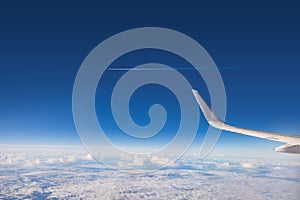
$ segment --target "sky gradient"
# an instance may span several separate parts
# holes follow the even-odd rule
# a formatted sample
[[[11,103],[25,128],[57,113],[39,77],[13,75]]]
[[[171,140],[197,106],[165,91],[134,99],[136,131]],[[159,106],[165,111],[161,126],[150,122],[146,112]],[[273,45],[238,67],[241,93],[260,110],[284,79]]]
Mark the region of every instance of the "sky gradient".
[[[243,4],[235,2],[225,2],[218,5],[188,3],[184,4],[155,2],[142,4],[137,2],[113,4],[89,3],[73,3],[49,2],[43,5],[37,2],[1,3],[0,10],[0,89],[1,93],[0,104],[0,144],[18,144],[81,145],[73,122],[72,111],[72,89],[76,74],[83,60],[94,47],[110,36],[132,28],[154,26],[177,30],[193,38],[203,46],[214,60],[220,71],[224,82],[227,98],[227,122],[238,126],[262,130],[296,134],[300,134],[300,77],[300,37],[300,14],[297,3],[287,1],[283,4],[254,2]],[[253,148],[257,152],[263,151],[267,154],[272,152],[280,143],[223,132],[216,149],[230,153],[242,148],[244,153],[251,152]],[[137,52],[118,62],[129,65],[145,63],[155,60],[160,63],[181,66],[181,62],[172,55],[162,52]],[[166,97],[172,98],[172,94],[165,92],[161,99],[151,101],[144,92],[142,96],[137,93],[134,104],[140,107],[132,108],[138,124],[147,124],[147,118],[142,115],[147,106],[143,106],[142,101],[147,105],[157,101],[162,101]],[[174,114],[168,125],[168,132],[176,127],[177,114],[176,105],[167,105]],[[105,78],[110,81],[119,77],[121,72],[107,72]],[[197,82],[190,71],[182,71],[191,77],[191,82]],[[165,90],[158,86],[154,86],[148,90]],[[109,110],[103,114],[105,119],[109,121]],[[107,129],[115,129],[107,121]],[[207,126],[202,118],[200,127]],[[201,129],[196,139],[201,140]],[[96,94],[102,94],[100,87]],[[97,111],[102,107],[97,104]],[[167,135],[166,139],[173,135]]]

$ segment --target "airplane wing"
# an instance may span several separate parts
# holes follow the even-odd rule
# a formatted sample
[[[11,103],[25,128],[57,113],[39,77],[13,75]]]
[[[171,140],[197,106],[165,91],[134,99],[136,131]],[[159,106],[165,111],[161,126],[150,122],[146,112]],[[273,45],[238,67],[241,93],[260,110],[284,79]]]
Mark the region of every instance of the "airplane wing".
[[[236,127],[228,124],[221,120],[218,116],[207,104],[204,100],[199,94],[197,90],[192,90],[194,96],[195,96],[196,100],[199,105],[202,112],[209,125],[218,129],[237,133],[252,136],[266,139],[280,142],[287,143],[275,149],[275,151],[287,153],[293,153],[300,154],[300,136],[297,135],[285,134],[255,130],[243,128]]]

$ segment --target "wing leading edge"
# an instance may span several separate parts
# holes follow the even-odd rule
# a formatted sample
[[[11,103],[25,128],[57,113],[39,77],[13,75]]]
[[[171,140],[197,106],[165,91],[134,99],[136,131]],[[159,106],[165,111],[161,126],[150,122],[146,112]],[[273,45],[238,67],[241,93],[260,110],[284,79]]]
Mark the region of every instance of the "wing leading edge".
[[[255,130],[243,128],[236,127],[228,124],[221,120],[218,116],[207,104],[204,100],[199,94],[197,90],[192,90],[194,96],[195,96],[196,100],[199,105],[202,112],[209,125],[218,129],[247,135],[266,139],[286,143],[286,144],[279,147],[275,149],[275,151],[287,153],[293,153],[300,154],[300,136],[297,135],[285,134]]]

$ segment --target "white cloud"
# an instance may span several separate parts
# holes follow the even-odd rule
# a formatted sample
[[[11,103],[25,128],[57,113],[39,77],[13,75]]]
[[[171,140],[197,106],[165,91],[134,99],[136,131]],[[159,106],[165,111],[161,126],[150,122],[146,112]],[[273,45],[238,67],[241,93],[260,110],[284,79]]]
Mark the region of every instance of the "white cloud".
[[[46,163],[53,164],[57,162],[57,159],[53,158],[48,158],[46,161]]]
[[[279,166],[276,166],[272,169],[277,170],[281,170],[283,168]]]
[[[26,167],[32,167],[40,164],[40,159],[39,158],[35,158],[37,159],[29,160],[24,161],[24,162],[23,166]]]
[[[156,164],[161,165],[162,165],[162,166],[170,164],[171,160],[167,157],[152,156],[150,160],[152,163],[158,165]]]
[[[216,166],[219,168],[230,168],[231,167],[229,162],[224,162],[219,164]]]
[[[244,168],[252,169],[255,168],[254,164],[250,162],[241,162],[240,165]]]
[[[17,164],[21,161],[26,159],[24,155],[23,154],[15,155],[17,154],[13,154],[9,153],[11,154],[0,154],[0,164],[3,165],[10,165]]]
[[[90,154],[87,154],[85,157],[85,159],[90,161],[94,159]]]
[[[275,162],[271,163],[266,161],[246,160],[231,160],[226,157],[215,159],[210,159],[200,160],[196,157],[187,157],[180,159],[180,163],[172,167],[147,174],[138,174],[138,175],[122,173],[111,170],[104,170],[102,166],[95,162],[88,162],[93,160],[93,157],[85,152],[78,154],[72,154],[72,152],[68,154],[61,153],[53,154],[52,153],[33,155],[17,154],[0,154],[0,192],[1,190],[0,199],[12,199],[16,198],[23,199],[33,199],[39,195],[49,198],[66,199],[137,199],[145,198],[146,199],[276,199],[295,199],[299,196],[300,180],[299,168],[295,165],[281,164]],[[147,165],[164,165],[169,163],[172,159],[166,156],[121,156],[117,159],[120,161],[120,165],[136,167]],[[265,170],[263,174],[259,173],[261,169]],[[34,167],[39,167],[37,171]],[[252,169],[250,170],[240,170],[242,169]],[[15,164],[16,166],[10,167]]]

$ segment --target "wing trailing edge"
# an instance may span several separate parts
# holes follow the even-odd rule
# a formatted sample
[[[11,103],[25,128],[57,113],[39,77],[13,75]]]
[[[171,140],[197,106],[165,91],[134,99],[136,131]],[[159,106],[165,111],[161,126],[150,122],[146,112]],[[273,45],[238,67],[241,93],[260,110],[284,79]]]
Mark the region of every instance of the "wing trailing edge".
[[[300,136],[296,135],[287,134],[283,134],[274,132],[269,132],[265,131],[255,130],[245,128],[241,128],[230,125],[226,123],[221,119],[218,116],[208,105],[201,96],[198,91],[193,89],[192,91],[195,98],[205,118],[209,124],[211,126],[218,129],[236,133],[252,136],[275,141],[286,143],[286,144],[279,147],[274,150],[276,151],[286,153],[291,153],[300,154]]]

